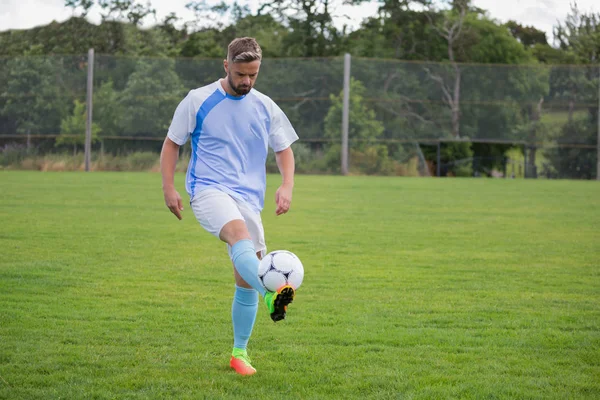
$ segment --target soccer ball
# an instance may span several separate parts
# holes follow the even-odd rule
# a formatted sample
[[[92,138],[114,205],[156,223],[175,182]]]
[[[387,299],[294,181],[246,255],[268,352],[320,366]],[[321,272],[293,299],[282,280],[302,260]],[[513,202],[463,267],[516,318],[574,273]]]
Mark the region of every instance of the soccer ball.
[[[284,250],[278,250],[268,253],[260,262],[258,272],[259,279],[266,290],[273,292],[288,284],[292,286],[295,290],[299,288],[303,280],[304,274],[304,270],[303,265],[297,256],[291,252]]]

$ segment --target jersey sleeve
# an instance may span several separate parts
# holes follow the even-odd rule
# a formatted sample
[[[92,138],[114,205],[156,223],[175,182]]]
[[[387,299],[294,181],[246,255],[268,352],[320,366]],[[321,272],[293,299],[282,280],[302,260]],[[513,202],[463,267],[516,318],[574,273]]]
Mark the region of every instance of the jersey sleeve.
[[[272,101],[270,130],[269,133],[269,144],[273,151],[278,152],[282,151],[289,147],[294,142],[298,140],[298,136],[284,112]]]
[[[174,113],[168,132],[167,137],[180,146],[184,145],[195,128],[196,122],[196,112],[191,92],[179,103],[179,104]]]

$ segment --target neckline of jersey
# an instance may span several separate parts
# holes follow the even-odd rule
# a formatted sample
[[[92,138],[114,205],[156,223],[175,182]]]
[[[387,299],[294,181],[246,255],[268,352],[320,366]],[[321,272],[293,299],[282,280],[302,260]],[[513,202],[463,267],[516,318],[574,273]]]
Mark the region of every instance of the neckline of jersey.
[[[237,101],[241,100],[247,96],[247,94],[245,95],[237,96],[233,96],[226,92],[222,85],[221,81],[223,80],[219,79],[218,82],[218,89],[221,93],[225,95],[226,98]]]

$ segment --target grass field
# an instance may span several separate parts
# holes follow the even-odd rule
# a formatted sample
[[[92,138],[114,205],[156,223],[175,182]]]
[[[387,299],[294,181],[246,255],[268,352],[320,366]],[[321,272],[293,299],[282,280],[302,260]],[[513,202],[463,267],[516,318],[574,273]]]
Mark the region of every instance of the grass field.
[[[599,182],[306,176],[298,176],[292,212],[275,218],[273,196],[279,178],[271,175],[263,217],[269,249],[289,249],[304,261],[307,276],[284,322],[273,325],[262,305],[248,351],[259,374],[241,378],[227,368],[232,342],[230,310],[233,291],[232,270],[224,245],[201,229],[187,206],[180,222],[164,208],[159,173],[53,173],[0,172],[0,399],[180,399],[217,398],[356,399],[504,398],[531,399],[600,398],[600,186]],[[177,181],[181,188],[184,176],[178,174]]]

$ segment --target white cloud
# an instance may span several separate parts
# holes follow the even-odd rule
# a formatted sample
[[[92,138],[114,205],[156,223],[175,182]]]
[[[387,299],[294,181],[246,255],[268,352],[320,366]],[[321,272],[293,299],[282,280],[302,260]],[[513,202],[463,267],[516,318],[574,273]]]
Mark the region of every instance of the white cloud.
[[[61,22],[71,17],[72,13],[71,9],[64,6],[65,0],[0,0],[0,31],[12,29],[28,29],[36,26],[48,24],[54,20]],[[345,24],[352,28],[357,28],[364,17],[376,14],[378,5],[375,1],[356,7],[343,5],[335,9],[336,25],[339,29]],[[193,20],[194,16],[193,12],[184,7],[191,0],[151,0],[151,5],[157,10],[156,21],[149,18],[146,23],[151,24],[162,20],[172,12],[185,21]],[[95,6],[90,12],[87,18],[94,23],[100,23],[99,7]],[[259,4],[259,0],[243,0],[239,3],[248,5],[253,12],[257,11]],[[221,0],[208,0],[208,4],[217,4]]]
[[[475,5],[488,11],[489,15],[501,22],[505,22],[509,20],[514,20],[524,25],[531,25],[547,33],[547,38],[551,44],[553,37],[552,35],[553,27],[557,25],[558,21],[563,21],[570,11],[571,0],[505,0],[501,1],[495,0],[473,0]],[[579,10],[587,12],[600,12],[600,2],[597,0],[577,0]]]
[[[548,39],[552,40],[552,28],[559,20],[563,21],[570,9],[570,0],[474,0],[475,5],[489,11],[489,15],[502,22],[512,19],[526,25],[532,25],[548,33]],[[61,22],[71,17],[71,11],[64,6],[64,0],[0,0],[0,31],[11,29],[26,29],[36,26],[47,24],[54,20]],[[364,17],[375,15],[378,5],[374,0],[359,7],[341,6],[336,11],[336,24],[340,29],[345,23],[351,28],[357,28]],[[151,0],[152,5],[157,11],[157,20],[161,20],[170,13],[174,12],[185,20],[193,19],[193,13],[184,7],[190,0]],[[580,10],[600,12],[600,3],[596,0],[577,0]],[[244,3],[249,5],[252,11],[256,10],[260,0],[248,0]],[[91,22],[98,23],[100,19],[98,11],[96,10],[89,15]],[[208,0],[216,3],[220,0]]]
[[[26,29],[41,25],[47,24],[53,20],[57,20],[61,21],[67,19],[71,16],[71,12],[64,7],[64,0],[0,0],[0,30],[17,29]]]

